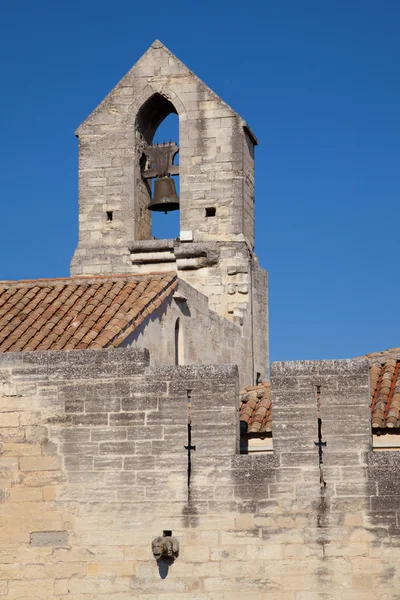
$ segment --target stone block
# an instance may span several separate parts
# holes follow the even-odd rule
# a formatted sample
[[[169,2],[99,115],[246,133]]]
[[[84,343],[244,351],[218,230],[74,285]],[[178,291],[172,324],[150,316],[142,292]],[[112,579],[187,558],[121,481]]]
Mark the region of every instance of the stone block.
[[[122,463],[123,465],[122,457],[116,456],[95,456],[94,459],[94,470],[108,470],[113,471],[117,470],[117,471],[122,469]]]
[[[54,594],[57,596],[63,596],[68,594],[68,579],[56,579],[54,582]]]
[[[128,440],[147,440],[145,441],[153,440],[162,440],[164,436],[164,426],[146,426],[142,427],[136,426],[132,426],[128,428]]]
[[[22,426],[30,426],[39,425],[41,422],[41,414],[37,412],[21,412],[19,417],[21,427]]]
[[[92,471],[94,464],[94,456],[82,455],[76,454],[78,455],[68,455],[64,457],[64,468],[70,471]],[[86,474],[85,476],[84,480],[86,478]]]
[[[140,486],[128,486],[117,489],[117,498],[119,501],[131,503],[140,503],[145,501],[145,491],[144,487]]]
[[[122,412],[120,413],[111,413],[109,416],[109,422],[111,426],[122,426],[126,427],[131,426],[137,426],[145,423],[145,412]]]
[[[135,454],[135,444],[131,441],[122,441],[118,442],[104,442],[100,443],[100,454],[112,454],[110,455],[116,454],[120,455],[131,454]]]
[[[110,398],[106,399],[104,398],[102,399],[89,400],[84,402],[84,409],[86,413],[101,413],[116,412],[120,410],[120,399]]]
[[[12,600],[21,600],[24,598],[29,598],[29,600],[52,600],[53,596],[53,580],[36,579],[38,580],[31,580],[21,581],[13,580],[8,582],[8,592],[7,596]]]
[[[33,457],[23,457],[19,459],[20,467],[21,471],[43,471],[56,470],[60,468],[60,457],[54,456],[37,456]]]
[[[3,456],[15,456],[19,457],[30,456],[40,456],[42,453],[40,445],[35,443],[30,444],[21,442],[21,443],[8,442],[0,443],[1,452]]]
[[[12,382],[5,382],[3,385],[3,395],[7,397],[14,397],[18,395],[17,392],[17,384]]]
[[[154,396],[146,395],[151,393],[151,391],[144,392],[143,394],[135,390],[133,397],[127,397],[122,399],[121,404],[121,410],[127,412],[132,412],[148,410],[157,410],[158,406],[158,399],[159,393],[154,392]]]
[[[14,487],[9,490],[9,502],[42,502],[43,498],[42,488],[26,487]]]
[[[107,413],[93,413],[89,414],[72,414],[72,421],[73,425],[80,426],[88,426],[95,425],[104,426],[108,424],[108,417]]]
[[[53,548],[62,547],[68,547],[68,531],[45,531],[43,532],[34,532],[30,534],[30,544],[35,547],[49,547]]]
[[[152,452],[152,442],[148,441],[136,441],[135,444],[136,451],[136,455],[141,455],[146,456],[151,454]]]
[[[185,546],[182,550],[182,556],[186,562],[192,562],[201,563],[208,562],[210,558],[210,551],[208,546],[195,545],[197,546]]]
[[[5,442],[23,442],[25,439],[25,433],[22,428],[12,427],[0,427],[0,441]],[[26,441],[31,441],[30,439]]]
[[[83,442],[78,444],[73,442],[69,442],[65,443],[60,443],[60,453],[66,455],[72,455],[76,454],[83,455],[90,455],[94,456],[99,454],[99,444],[91,442]]]
[[[1,457],[0,460],[0,471],[18,470],[19,463],[18,458],[19,457]]]
[[[134,470],[132,471],[150,470],[154,468],[156,460],[154,456],[130,456],[124,458],[124,470]]]
[[[78,444],[82,442],[89,442],[91,434],[91,430],[88,426],[88,428],[65,428],[61,429],[51,428],[50,431],[50,435],[59,438],[62,442]],[[92,436],[95,431],[97,433],[98,429],[92,431]]]
[[[106,428],[93,428],[90,433],[92,442],[113,441],[121,441],[127,439],[127,430],[126,428],[110,426]]]
[[[32,411],[32,399],[28,397],[6,396],[0,398],[0,413]]]

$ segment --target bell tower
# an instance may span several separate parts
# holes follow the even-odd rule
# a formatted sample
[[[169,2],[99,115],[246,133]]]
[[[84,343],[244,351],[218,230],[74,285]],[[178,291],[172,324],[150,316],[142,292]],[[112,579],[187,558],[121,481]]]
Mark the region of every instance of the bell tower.
[[[263,377],[268,363],[267,300],[267,273],[259,267],[254,251],[254,150],[257,140],[246,122],[211,90],[160,42],[156,41],[76,131],[79,142],[79,242],[71,264],[71,275],[94,274],[139,273],[176,270],[180,278],[208,297],[210,308],[239,327],[252,347],[254,380],[259,372]],[[178,210],[180,214],[180,235],[175,239],[155,239],[151,234],[152,211]],[[179,116],[179,139],[163,144],[152,144],[158,127],[171,112]],[[179,176],[179,199],[173,182]],[[179,152],[179,165],[174,165],[174,158]]]

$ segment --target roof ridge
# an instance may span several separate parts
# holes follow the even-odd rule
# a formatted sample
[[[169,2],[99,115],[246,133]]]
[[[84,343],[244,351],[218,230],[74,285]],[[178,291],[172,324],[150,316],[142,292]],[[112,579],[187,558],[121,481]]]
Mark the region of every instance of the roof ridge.
[[[400,347],[394,347],[381,351],[373,352],[365,354],[366,355],[356,357],[356,359],[365,359],[374,360],[377,362],[386,362],[390,357],[396,360],[400,359]]]
[[[149,309],[153,304],[155,310],[163,301],[175,288],[177,284],[177,277],[171,279],[160,291],[147,302],[145,304],[137,314],[126,326],[111,339],[109,341],[106,347],[113,346],[121,344],[132,331],[134,331],[137,326],[141,324],[148,315],[153,312]]]
[[[36,286],[41,287],[60,284],[61,285],[67,285],[73,283],[87,283],[105,281],[115,282],[121,280],[133,280],[137,279],[142,280],[149,277],[160,276],[164,277],[169,276],[177,277],[176,271],[165,271],[163,272],[133,273],[97,275],[84,275],[56,278],[44,278],[20,280],[0,280],[0,288],[8,289],[22,287],[32,287]]]

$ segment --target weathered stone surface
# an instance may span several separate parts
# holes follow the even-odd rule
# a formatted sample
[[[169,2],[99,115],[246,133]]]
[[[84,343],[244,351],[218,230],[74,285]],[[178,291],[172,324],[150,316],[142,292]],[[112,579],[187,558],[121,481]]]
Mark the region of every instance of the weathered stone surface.
[[[7,597],[90,599],[105,596],[125,600],[133,594],[144,600],[164,600],[169,597],[190,600],[258,599],[343,598],[343,581],[347,582],[346,598],[386,597],[394,600],[398,589],[397,567],[400,549],[399,507],[400,503],[400,463],[396,452],[364,452],[372,435],[363,418],[369,413],[368,365],[360,369],[357,361],[329,363],[285,364],[273,369],[272,390],[277,389],[274,419],[274,454],[237,455],[237,425],[238,375],[236,367],[198,366],[147,368],[141,374],[127,375],[118,369],[131,355],[129,350],[108,351],[119,377],[105,371],[100,379],[90,356],[86,366],[86,350],[75,354],[82,364],[81,380],[53,379],[61,364],[49,354],[44,371],[40,354],[36,373],[34,355],[28,360],[37,386],[34,397],[35,422],[44,423],[49,399],[42,391],[46,380],[52,378],[53,397],[62,399],[55,409],[60,421],[47,426],[20,425],[31,421],[31,406],[8,413],[8,428],[24,432],[27,427],[46,428],[46,435],[33,442],[3,442],[0,469],[2,477],[0,549],[0,593]],[[65,399],[78,400],[85,389],[90,403],[93,391],[108,420],[114,414],[109,395],[117,395],[121,405],[156,393],[159,381],[161,394],[146,415],[151,421],[117,426],[107,423],[64,424]],[[180,553],[163,580],[151,554],[151,541],[167,530],[179,541]],[[318,458],[317,400],[314,385],[320,386],[319,409],[324,441],[322,470]],[[191,477],[188,491],[188,411],[186,389],[192,389],[191,416]],[[293,451],[298,441],[289,433],[293,430],[311,446],[307,451]],[[10,375],[9,381],[13,383],[13,366],[5,356]],[[353,364],[356,387],[349,386]],[[308,378],[307,388],[301,386],[300,378]],[[46,454],[50,443],[53,454]],[[17,404],[22,396],[12,397]]]
[[[30,538],[30,545],[37,547],[68,547],[68,531],[45,531],[43,532],[37,532],[31,533]]]

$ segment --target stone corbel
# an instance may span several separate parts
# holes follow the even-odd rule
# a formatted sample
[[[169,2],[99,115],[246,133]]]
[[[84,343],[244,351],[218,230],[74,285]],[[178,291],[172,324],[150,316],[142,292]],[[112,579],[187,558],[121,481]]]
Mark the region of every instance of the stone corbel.
[[[178,269],[187,270],[199,269],[212,266],[218,263],[220,254],[220,252],[218,244],[213,244],[207,241],[207,244],[197,243],[193,243],[186,245],[183,244],[175,246],[174,251]]]

